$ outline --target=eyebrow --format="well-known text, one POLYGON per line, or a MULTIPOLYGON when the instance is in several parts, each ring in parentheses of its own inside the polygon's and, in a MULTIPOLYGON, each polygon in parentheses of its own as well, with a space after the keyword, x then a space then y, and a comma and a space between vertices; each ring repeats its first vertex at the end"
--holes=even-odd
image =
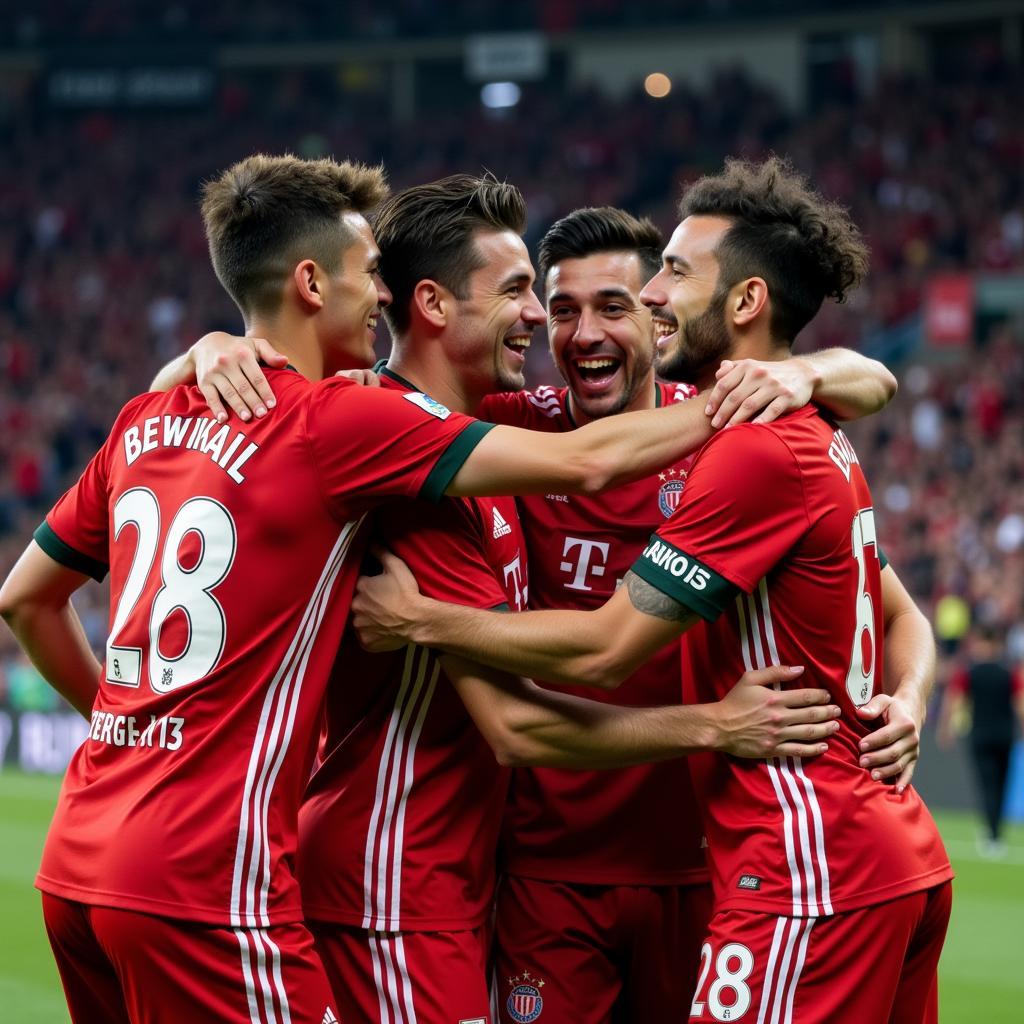
POLYGON ((691 265, 684 259, 682 257, 666 253, 664 256, 664 261, 665 263, 682 270, 688 271, 692 269, 691 265))
MULTIPOLYGON (((636 299, 630 291, 624 288, 611 287, 598 290, 596 294, 601 299, 621 299, 636 305, 636 299)), ((552 305, 561 302, 574 302, 578 299, 571 293, 562 291, 554 293, 548 297, 548 304, 552 305)))
POLYGON ((503 291, 515 284, 526 283, 528 286, 531 282, 531 274, 524 272, 516 272, 507 276, 498 287, 498 291, 503 291))

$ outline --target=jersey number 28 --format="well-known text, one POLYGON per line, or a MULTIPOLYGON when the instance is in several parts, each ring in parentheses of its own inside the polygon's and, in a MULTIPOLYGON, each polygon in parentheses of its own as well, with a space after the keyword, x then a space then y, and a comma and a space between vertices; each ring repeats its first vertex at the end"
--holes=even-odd
POLYGON ((217 666, 224 649, 227 628, 223 609, 212 592, 229 573, 236 553, 236 529, 231 515, 223 505, 209 497, 194 497, 183 503, 174 516, 160 551, 160 508, 154 493, 147 488, 132 488, 121 495, 114 506, 114 541, 130 523, 137 528, 137 545, 132 564, 121 593, 107 645, 106 678, 111 684, 138 687, 141 681, 142 647, 118 646, 117 641, 135 609, 159 554, 161 585, 148 610, 148 673, 150 688, 161 694, 190 684, 209 674, 217 666), (183 613, 188 633, 182 650, 167 658, 161 653, 161 631, 166 621, 175 611, 183 613), (198 558, 186 569, 179 559, 179 549, 190 534, 198 543, 198 558))

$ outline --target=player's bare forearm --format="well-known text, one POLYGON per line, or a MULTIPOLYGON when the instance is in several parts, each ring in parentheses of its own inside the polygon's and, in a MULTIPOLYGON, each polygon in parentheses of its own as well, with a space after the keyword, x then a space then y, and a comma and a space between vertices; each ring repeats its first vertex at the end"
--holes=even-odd
POLYGON ((0 590, 0 612, 30 660, 49 684, 86 718, 90 717, 98 686, 100 666, 90 648, 82 625, 70 602, 70 594, 88 578, 56 564, 32 541, 0 590))
POLYGON ((592 494, 651 474, 703 445, 713 434, 709 419, 704 413, 704 402, 699 399, 662 408, 602 418, 570 432, 551 434, 500 425, 489 432, 470 455, 452 481, 446 493, 453 495, 524 494, 552 492, 592 494))
POLYGON ((196 370, 192 350, 190 349, 184 353, 174 358, 161 368, 151 383, 149 390, 155 392, 166 392, 181 384, 194 384, 196 380, 196 370))
POLYGON ((445 669, 472 717, 503 765, 603 769, 664 760, 712 748, 718 736, 713 714, 706 706, 641 708, 608 705, 545 689, 523 678, 500 672, 452 655, 444 655, 445 669))
POLYGON ((897 379, 882 363, 845 348, 834 348, 799 357, 799 361, 807 365, 812 376, 812 397, 814 402, 828 410, 840 420, 853 420, 878 412, 896 395, 897 379))

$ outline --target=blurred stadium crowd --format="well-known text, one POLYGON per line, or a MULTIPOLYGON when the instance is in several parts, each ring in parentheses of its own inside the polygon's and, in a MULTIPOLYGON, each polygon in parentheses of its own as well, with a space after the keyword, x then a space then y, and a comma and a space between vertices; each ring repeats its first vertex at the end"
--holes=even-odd
MULTIPOLYGON (((105 435, 122 402, 146 387, 158 366, 209 329, 240 325, 209 267, 196 201, 200 180, 255 149, 384 161, 395 186, 486 167, 520 186, 530 203, 532 244, 555 218, 581 205, 618 204, 671 228, 680 183, 719 166, 726 155, 788 154, 827 194, 848 205, 869 238, 874 260, 869 286, 847 306, 828 309, 800 346, 852 345, 918 315, 927 278, 940 269, 1024 270, 1024 81, 999 63, 983 62, 949 80, 891 80, 866 99, 838 85, 812 115, 791 116, 779 98, 737 71, 724 71, 706 93, 678 87, 663 101, 638 94, 616 101, 590 91, 555 95, 526 87, 519 107, 497 114, 469 104, 395 127, 382 96, 353 102, 338 79, 319 71, 224 76, 219 85, 218 112, 53 112, 32 94, 0 106, 0 449, 0 572, 5 573, 52 500, 70 483, 105 435)), ((917 360, 895 367, 902 389, 889 411, 851 430, 878 501, 880 532, 887 553, 936 622, 948 652, 974 621, 1005 626, 1018 658, 1024 648, 1024 324, 999 322, 955 361, 917 360)), ((48 702, 5 630, 0 635, 0 691, 18 708, 48 702)), ((91 639, 101 648, 106 631, 105 594, 92 586, 79 605, 91 639)), ((531 351, 530 382, 554 381, 541 337, 531 351)), ((217 6, 181 1, 176 8, 197 19, 215 18, 217 6)), ((130 5, 103 1, 89 6, 96 19, 130 5)), ((36 10, 37 31, 47 31, 50 10, 71 5, 59 3, 36 10)), ((554 7, 571 13, 581 6, 567 1, 554 7)), ((375 5, 352 5, 370 18, 375 5)))

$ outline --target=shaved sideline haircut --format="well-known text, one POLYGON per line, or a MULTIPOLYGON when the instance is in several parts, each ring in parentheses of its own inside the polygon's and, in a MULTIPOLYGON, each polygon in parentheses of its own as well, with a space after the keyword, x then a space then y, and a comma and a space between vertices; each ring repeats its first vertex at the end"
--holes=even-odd
POLYGON ((383 168, 327 159, 303 160, 291 155, 277 156, 258 154, 242 160, 202 186, 202 212, 212 263, 219 280, 248 321, 253 314, 272 315, 280 309, 284 284, 298 262, 310 258, 331 274, 338 270, 343 252, 354 239, 340 218, 349 211, 364 214, 379 205, 389 194, 383 168))

